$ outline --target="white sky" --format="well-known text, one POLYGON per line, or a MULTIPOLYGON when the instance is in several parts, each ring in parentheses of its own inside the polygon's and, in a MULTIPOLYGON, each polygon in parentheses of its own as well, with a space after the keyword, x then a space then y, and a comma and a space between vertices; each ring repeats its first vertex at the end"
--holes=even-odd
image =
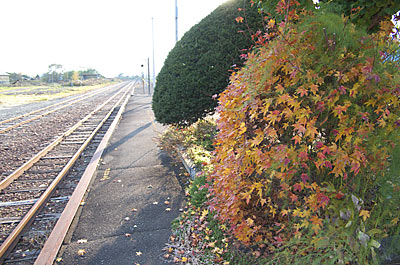
MULTIPOLYGON (((9 72, 14 72, 32 75, 41 74, 48 71, 48 66, 54 63, 63 65, 66 70, 81 70, 87 68, 94 68, 107 77, 113 77, 121 73, 128 75, 140 75, 142 71, 140 65, 145 64, 147 72, 147 58, 150 57, 150 70, 152 74, 152 35, 151 18, 154 17, 155 67, 158 74, 166 57, 175 44, 175 0, 6 0, 2 0, 0 4, 1 11, 0 20, 0 73, 9 72)), ((226 0, 178 0, 178 25, 179 39, 189 29, 226 0)))

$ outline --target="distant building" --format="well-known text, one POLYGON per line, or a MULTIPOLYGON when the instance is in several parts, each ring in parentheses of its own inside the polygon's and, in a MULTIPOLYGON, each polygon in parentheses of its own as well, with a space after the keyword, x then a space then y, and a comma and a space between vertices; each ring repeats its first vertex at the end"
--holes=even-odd
POLYGON ((95 79, 99 78, 99 74, 87 73, 83 73, 82 75, 82 79, 84 80, 91 79, 95 79))
POLYGON ((0 74, 0 85, 9 85, 10 83, 10 78, 8 74, 0 74))

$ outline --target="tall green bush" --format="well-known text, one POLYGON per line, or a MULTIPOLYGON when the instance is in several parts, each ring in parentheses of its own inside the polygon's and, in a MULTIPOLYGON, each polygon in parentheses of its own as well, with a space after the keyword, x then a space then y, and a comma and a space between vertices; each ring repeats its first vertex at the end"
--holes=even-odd
POLYGON ((252 44, 251 35, 263 27, 262 18, 255 7, 251 7, 248 0, 231 0, 221 5, 203 20, 188 31, 170 52, 157 78, 153 99, 153 108, 156 118, 160 123, 185 125, 190 124, 209 113, 213 112, 217 102, 212 96, 223 91, 228 84, 230 71, 234 65, 240 66, 242 63, 240 59, 241 49, 249 48, 252 44), (243 23, 238 23, 235 19, 240 16, 244 18, 243 23))

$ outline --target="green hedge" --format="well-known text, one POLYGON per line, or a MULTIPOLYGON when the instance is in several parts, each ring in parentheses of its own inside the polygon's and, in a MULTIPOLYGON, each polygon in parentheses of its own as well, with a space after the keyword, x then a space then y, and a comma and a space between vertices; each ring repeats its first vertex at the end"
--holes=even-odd
POLYGON ((252 46, 251 35, 263 26, 261 17, 258 13, 256 7, 251 7, 248 0, 231 0, 221 5, 199 23, 191 28, 174 47, 170 52, 157 78, 153 99, 153 108, 156 118, 160 123, 186 125, 190 124, 209 113, 213 112, 218 102, 212 97, 225 89, 229 81, 230 70, 234 65, 241 66, 243 62, 240 58, 241 50, 252 46), (237 23, 235 19, 240 16, 244 17, 243 23, 237 23))

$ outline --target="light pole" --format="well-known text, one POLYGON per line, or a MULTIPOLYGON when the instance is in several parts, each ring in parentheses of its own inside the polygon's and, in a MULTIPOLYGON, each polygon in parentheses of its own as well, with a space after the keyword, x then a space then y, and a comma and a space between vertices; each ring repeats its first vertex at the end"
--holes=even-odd
POLYGON ((175 24, 176 35, 175 37, 177 43, 178 40, 178 11, 177 0, 175 0, 175 24))
POLYGON ((155 83, 155 63, 154 46, 154 22, 153 24, 154 18, 152 18, 152 53, 153 59, 152 57, 153 61, 152 63, 153 65, 153 89, 154 91, 155 83))
POLYGON ((150 86, 151 88, 150 75, 150 65, 149 58, 147 58, 148 70, 148 94, 151 95, 151 91, 150 86))
POLYGON ((144 65, 142 64, 141 63, 142 73, 142 83, 143 93, 145 93, 144 78, 144 68, 143 70, 144 65))

